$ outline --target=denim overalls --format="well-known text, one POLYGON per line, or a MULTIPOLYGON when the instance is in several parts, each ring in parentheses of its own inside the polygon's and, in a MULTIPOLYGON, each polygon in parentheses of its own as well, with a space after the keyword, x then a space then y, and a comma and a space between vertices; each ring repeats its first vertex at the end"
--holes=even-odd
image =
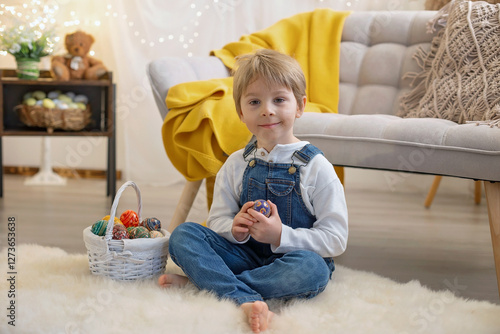
MULTIPOLYGON (((305 205, 301 195, 300 182, 300 168, 308 164, 311 159, 317 154, 322 154, 321 150, 310 144, 305 145, 302 149, 295 152, 292 157, 293 164, 287 163, 277 163, 269 162, 256 158, 255 154, 257 150, 256 141, 247 145, 243 154, 245 161, 249 162, 244 172, 242 190, 240 197, 240 208, 245 202, 261 199, 272 201, 278 207, 280 219, 282 223, 293 228, 311 228, 316 219, 309 211, 305 205)), ((282 254, 274 254, 269 245, 260 243, 251 238, 247 244, 254 249, 257 254, 262 257, 278 257, 282 254)))
MULTIPOLYGON (((210 229, 195 223, 183 223, 174 230, 169 241, 169 251, 172 259, 198 288, 214 292, 218 297, 232 300, 239 305, 248 302, 276 298, 285 300, 293 298, 312 298, 325 289, 334 269, 333 258, 323 258, 312 251, 302 250, 291 251, 284 254, 273 254, 270 245, 257 242, 252 238, 244 244, 233 244, 210 229)), ((306 165, 317 154, 321 154, 320 150, 310 144, 295 152, 292 158, 293 163, 268 163, 255 157, 256 148, 255 143, 251 143, 244 149, 244 157, 248 164, 244 172, 242 192, 240 196, 240 207, 247 201, 259 199, 269 199, 278 206, 282 223, 293 228, 311 228, 316 218, 306 208, 301 196, 300 185, 300 168, 306 165)))

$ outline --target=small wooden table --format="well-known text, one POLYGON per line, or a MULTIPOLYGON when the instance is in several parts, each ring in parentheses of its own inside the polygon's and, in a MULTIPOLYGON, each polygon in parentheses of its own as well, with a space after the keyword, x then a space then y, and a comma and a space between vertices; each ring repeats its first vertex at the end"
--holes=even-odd
POLYGON ((115 86, 112 80, 112 73, 108 72, 100 80, 80 80, 60 81, 52 78, 50 71, 40 71, 40 78, 36 80, 26 80, 17 78, 16 70, 10 69, 0 69, 0 197, 3 197, 3 173, 2 150, 2 136, 52 136, 56 137, 67 136, 84 136, 88 137, 101 136, 108 138, 107 170, 107 196, 114 196, 116 189, 116 142, 115 119, 115 86), (56 90, 64 92, 71 91, 77 94, 82 94, 88 96, 91 113, 91 122, 82 131, 67 131, 57 129, 50 133, 45 128, 29 127, 21 122, 15 109, 16 106, 22 103, 24 94, 38 90, 46 93, 56 90))

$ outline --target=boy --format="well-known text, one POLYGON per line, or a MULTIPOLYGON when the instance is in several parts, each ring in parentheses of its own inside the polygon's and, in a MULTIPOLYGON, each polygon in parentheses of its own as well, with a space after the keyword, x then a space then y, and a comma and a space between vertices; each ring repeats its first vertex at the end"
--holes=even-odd
POLYGON ((183 223, 175 229, 170 238, 169 249, 172 260, 182 268, 187 277, 169 274, 159 277, 159 284, 165 287, 185 285, 189 280, 199 288, 211 291, 220 297, 233 300, 246 314, 252 331, 256 333, 266 330, 273 315, 265 301, 271 299, 312 298, 324 290, 334 269, 333 257, 340 255, 346 248, 348 231, 347 212, 343 188, 332 166, 316 147, 295 137, 293 133, 294 120, 303 114, 306 101, 306 82, 300 66, 293 58, 275 51, 262 49, 253 54, 239 57, 234 77, 233 94, 238 114, 256 139, 245 148, 234 153, 228 158, 216 177, 213 202, 207 222, 209 228, 193 223, 183 223), (271 208, 271 215, 267 217, 252 208, 256 199, 266 199, 271 208))

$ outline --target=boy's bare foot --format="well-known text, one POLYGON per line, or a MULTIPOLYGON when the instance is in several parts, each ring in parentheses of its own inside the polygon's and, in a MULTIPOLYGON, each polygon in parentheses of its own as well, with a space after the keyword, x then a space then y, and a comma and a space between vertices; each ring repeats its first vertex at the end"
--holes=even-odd
POLYGON ((262 301, 254 301, 256 302, 242 304, 241 307, 244 311, 248 318, 249 324, 251 328, 254 333, 259 333, 266 330, 274 314, 273 312, 269 311, 268 305, 262 301))
POLYGON ((164 288, 177 287, 181 287, 185 286, 188 282, 189 281, 187 277, 175 274, 165 274, 161 276, 160 276, 158 280, 158 284, 162 287, 164 288))

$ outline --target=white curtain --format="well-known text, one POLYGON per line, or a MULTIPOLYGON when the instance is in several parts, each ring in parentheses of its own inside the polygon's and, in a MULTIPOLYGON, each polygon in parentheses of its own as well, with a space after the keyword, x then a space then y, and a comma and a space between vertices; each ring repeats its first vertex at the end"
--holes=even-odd
MULTIPOLYGON (((94 35, 96 41, 92 48, 95 57, 102 60, 113 74, 116 90, 117 167, 124 172, 124 178, 144 184, 167 185, 183 179, 168 160, 162 144, 161 131, 162 120, 152 96, 145 69, 150 61, 163 56, 203 56, 229 42, 238 40, 241 35, 248 34, 267 27, 279 20, 297 13, 320 8, 331 8, 337 10, 381 10, 385 11, 406 10, 423 10, 425 0, 353 0, 349 1, 333 0, 122 0, 46 0, 50 4, 58 4, 58 10, 55 16, 60 37, 78 28, 94 35)), ((75 168, 106 169, 106 140, 102 138, 77 138, 52 138, 52 153, 54 166, 75 168)), ((4 165, 37 166, 40 160, 40 138, 4 137, 4 165)), ((15 65, 12 55, 0 56, 0 67, 13 69, 15 65)), ((9 1, 8 4, 21 5, 30 1, 9 1)), ((51 59, 47 56, 42 65, 47 69, 51 59)), ((58 53, 66 51, 61 44, 58 53)))

